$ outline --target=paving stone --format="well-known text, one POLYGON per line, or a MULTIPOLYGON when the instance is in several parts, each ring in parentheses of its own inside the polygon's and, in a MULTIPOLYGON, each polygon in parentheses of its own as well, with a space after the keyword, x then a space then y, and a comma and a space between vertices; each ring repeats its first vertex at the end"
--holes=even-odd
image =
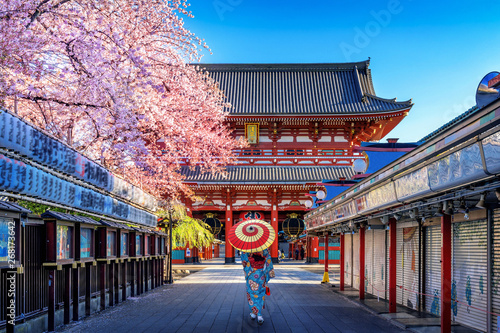
MULTIPOLYGON (((266 308, 262 311, 266 322, 261 326, 251 320, 245 294, 245 282, 241 265, 222 265, 220 261, 202 266, 190 265, 183 268, 194 272, 176 281, 173 285, 163 286, 94 315, 81 321, 62 328, 63 332, 180 332, 232 332, 281 332, 301 333, 306 332, 403 332, 399 328, 367 311, 361 306, 355 304, 321 285, 322 274, 316 274, 317 267, 309 266, 307 270, 303 269, 304 265, 295 263, 276 265, 276 278, 270 281, 271 295, 266 300, 266 308)), ((357 295, 357 291, 351 289, 349 292, 357 295)))

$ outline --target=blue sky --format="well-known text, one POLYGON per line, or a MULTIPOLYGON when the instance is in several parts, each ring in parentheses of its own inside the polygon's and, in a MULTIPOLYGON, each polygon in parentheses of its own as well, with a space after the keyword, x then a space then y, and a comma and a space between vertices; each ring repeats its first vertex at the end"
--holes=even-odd
POLYGON ((388 135, 406 142, 416 141, 468 109, 475 105, 475 91, 482 77, 491 71, 500 70, 498 58, 500 51, 500 1, 441 1, 437 2, 401 0, 379 1, 345 1, 248 0, 191 0, 191 8, 196 18, 186 20, 186 27, 205 40, 212 49, 213 55, 205 55, 201 62, 212 63, 291 63, 344 62, 365 60, 370 56, 372 72, 376 94, 382 98, 412 99, 415 104, 410 113, 400 125, 388 135))

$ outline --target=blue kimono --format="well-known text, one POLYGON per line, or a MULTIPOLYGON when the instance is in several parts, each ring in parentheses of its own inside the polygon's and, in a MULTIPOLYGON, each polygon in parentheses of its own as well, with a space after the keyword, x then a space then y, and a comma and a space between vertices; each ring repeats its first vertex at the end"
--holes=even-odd
POLYGON ((249 257, 247 253, 242 253, 241 258, 246 280, 247 292, 247 298, 250 310, 250 311, 256 315, 261 316, 261 311, 264 305, 266 285, 270 279, 275 277, 271 256, 268 249, 263 250, 263 255, 265 259, 265 263, 263 269, 256 269, 251 267, 249 257))

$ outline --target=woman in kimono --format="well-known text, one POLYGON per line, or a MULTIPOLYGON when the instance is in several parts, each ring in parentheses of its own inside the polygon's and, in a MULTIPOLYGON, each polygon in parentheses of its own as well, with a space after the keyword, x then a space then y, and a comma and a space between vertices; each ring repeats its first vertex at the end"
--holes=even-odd
POLYGON ((258 319, 258 323, 261 325, 264 321, 261 311, 264 307, 266 288, 267 283, 270 279, 275 277, 272 261, 268 249, 264 249, 262 252, 248 253, 242 253, 241 256, 242 263, 245 274, 247 291, 247 298, 250 310, 251 311, 250 316, 252 320, 258 319))

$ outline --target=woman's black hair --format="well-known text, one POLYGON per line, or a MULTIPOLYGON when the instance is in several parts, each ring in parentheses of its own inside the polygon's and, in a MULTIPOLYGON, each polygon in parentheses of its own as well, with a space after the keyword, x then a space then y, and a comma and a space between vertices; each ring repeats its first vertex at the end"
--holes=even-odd
POLYGON ((265 260, 264 256, 263 256, 259 253, 253 253, 252 256, 255 261, 263 261, 265 260))

